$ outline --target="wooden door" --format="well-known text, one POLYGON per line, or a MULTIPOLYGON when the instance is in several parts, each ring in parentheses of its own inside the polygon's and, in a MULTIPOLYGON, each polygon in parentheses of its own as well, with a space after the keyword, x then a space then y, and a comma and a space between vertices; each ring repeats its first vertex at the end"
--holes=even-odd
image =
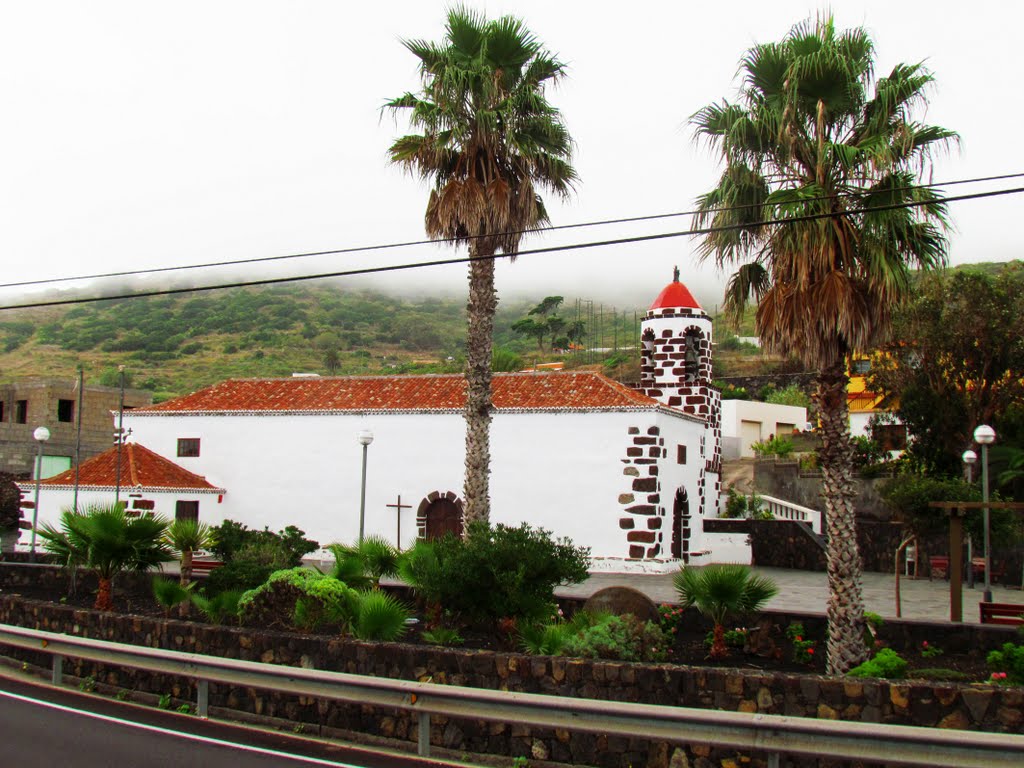
POLYGON ((462 536, 463 528, 462 511, 456 503, 445 498, 438 498, 430 504, 424 512, 425 524, 425 539, 431 540, 443 537, 447 533, 451 533, 456 536, 462 536))

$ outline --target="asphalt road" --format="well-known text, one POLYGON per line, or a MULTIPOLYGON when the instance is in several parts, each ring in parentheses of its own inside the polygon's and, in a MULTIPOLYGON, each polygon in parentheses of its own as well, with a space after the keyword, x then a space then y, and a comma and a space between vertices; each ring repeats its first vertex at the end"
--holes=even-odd
POLYGON ((355 768, 398 768, 439 766, 443 763, 341 745, 188 716, 109 700, 98 696, 31 684, 7 677, 0 677, 0 750, 3 765, 36 768, 235 768, 305 768, 309 766, 351 766, 355 768))

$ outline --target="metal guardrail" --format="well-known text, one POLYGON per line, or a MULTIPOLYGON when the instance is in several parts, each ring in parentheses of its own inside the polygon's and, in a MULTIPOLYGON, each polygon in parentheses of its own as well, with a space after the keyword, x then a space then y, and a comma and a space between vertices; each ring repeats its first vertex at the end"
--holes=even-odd
POLYGON ((418 717, 418 754, 428 756, 431 715, 625 736, 677 743, 709 744, 767 754, 769 766, 777 767, 782 754, 898 765, 961 768, 1018 768, 1024 764, 1024 736, 1020 735, 804 718, 517 693, 398 680, 268 664, 113 643, 0 624, 0 644, 52 654, 54 684, 61 683, 63 659, 67 657, 197 679, 197 714, 208 717, 208 683, 213 682, 409 711, 418 717))

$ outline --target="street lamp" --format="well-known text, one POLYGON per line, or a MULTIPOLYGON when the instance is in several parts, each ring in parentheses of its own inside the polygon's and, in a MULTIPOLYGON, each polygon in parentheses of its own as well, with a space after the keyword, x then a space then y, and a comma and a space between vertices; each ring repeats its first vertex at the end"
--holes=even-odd
POLYGON ((50 438, 51 434, 49 430, 45 426, 41 426, 34 429, 33 436, 38 444, 35 473, 35 486, 32 529, 31 533, 30 554, 30 561, 34 563, 36 559, 36 551, 35 547, 39 500, 42 465, 43 450, 44 444, 50 438))
POLYGON ((367 461, 367 450, 374 438, 372 431, 363 429, 357 435, 357 440, 362 446, 362 476, 361 485, 360 508, 358 543, 362 544, 364 537, 365 513, 366 483, 367 461))
POLYGON ((992 596, 990 579, 991 563, 990 540, 990 514, 988 506, 989 500, 988 459, 988 447, 996 438, 995 430, 991 426, 985 425, 979 425, 974 432, 974 440, 982 447, 982 477, 983 505, 984 565, 985 587, 983 598, 985 602, 992 602, 992 596))
MULTIPOLYGON (((973 450, 969 449, 962 453, 962 460, 965 466, 965 478, 968 484, 973 483, 973 466, 977 461, 977 455, 973 450)), ((973 546, 973 541, 971 533, 967 532, 967 536, 968 588, 974 589, 973 546)))

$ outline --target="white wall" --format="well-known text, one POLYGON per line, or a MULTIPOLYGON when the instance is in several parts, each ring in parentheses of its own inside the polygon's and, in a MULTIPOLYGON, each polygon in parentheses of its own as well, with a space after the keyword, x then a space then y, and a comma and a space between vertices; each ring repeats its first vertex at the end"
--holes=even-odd
POLYGON ((761 423, 761 439, 767 439, 769 435, 778 436, 779 425, 794 424, 800 429, 804 428, 807 420, 805 408, 752 401, 731 399, 722 401, 722 425, 723 445, 729 444, 734 450, 739 440, 739 457, 751 457, 755 455, 750 447, 753 441, 743 439, 742 421, 761 423))
POLYGON ((871 437, 871 431, 869 427, 870 418, 875 414, 866 412, 850 412, 850 428, 851 436, 856 437, 858 436, 871 437))
MULTIPOLYGON (((461 414, 165 416, 124 415, 137 441, 227 491, 222 504, 201 509, 202 520, 215 525, 226 518, 276 530, 293 523, 319 542, 353 541, 358 535, 361 453, 355 434, 369 428, 375 436, 368 452, 365 532, 396 540, 396 512, 385 505, 395 503, 399 494, 410 509, 403 510, 401 542, 404 548, 414 543, 416 511, 421 501, 432 491, 462 493, 465 427, 461 414), (200 457, 176 457, 177 439, 184 437, 201 438, 200 457)), ((632 426, 644 433, 657 423, 668 455, 661 463, 661 503, 669 508, 677 485, 687 486, 695 515, 700 437, 704 424, 655 411, 628 412, 496 414, 492 424, 492 521, 514 524, 524 521, 591 548, 593 557, 620 559, 628 557, 626 533, 618 523, 624 512, 619 496, 630 491, 633 478, 622 473, 632 426), (676 444, 688 445, 688 465, 676 465, 676 444)), ((663 552, 668 552, 671 523, 663 524, 663 552)))
MULTIPOLYGON (((174 492, 148 493, 140 497, 154 502, 153 514, 174 520, 176 501, 198 501, 200 520, 207 522, 217 518, 218 494, 199 494, 186 491, 174 492)), ((40 489, 37 525, 48 523, 54 526, 59 526, 61 511, 74 507, 74 489, 48 489, 43 485, 40 489)), ((115 498, 114 489, 102 490, 79 488, 78 507, 83 510, 92 505, 113 505, 115 498)), ((133 501, 139 497, 131 487, 121 487, 120 499, 131 509, 133 501)), ((23 530, 16 547, 20 551, 26 551, 30 548, 31 531, 23 530)), ((25 483, 20 486, 26 500, 32 500, 34 495, 34 484, 25 483)), ((32 518, 31 510, 24 510, 24 520, 31 522, 32 518)), ((37 550, 42 546, 37 536, 37 550)))

